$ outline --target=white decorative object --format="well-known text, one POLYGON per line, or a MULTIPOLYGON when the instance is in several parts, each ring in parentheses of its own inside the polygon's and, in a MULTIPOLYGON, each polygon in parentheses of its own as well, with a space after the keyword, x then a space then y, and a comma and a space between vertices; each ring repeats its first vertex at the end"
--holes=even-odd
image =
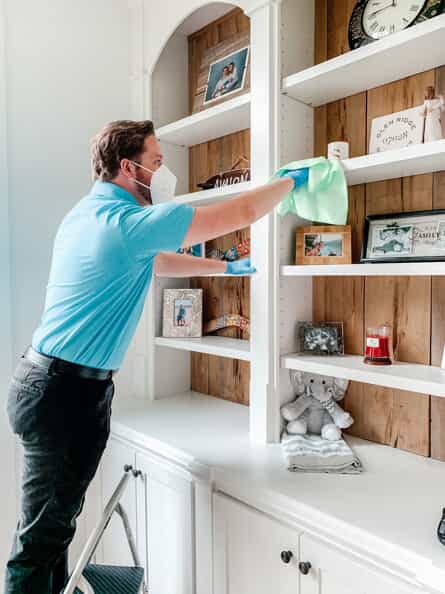
POLYGON ((349 143, 341 141, 336 141, 328 144, 328 159, 344 160, 349 158, 349 143))
POLYGON ((372 153, 382 152, 402 148, 423 142, 424 122, 423 111, 425 106, 420 106, 372 119, 370 146, 369 151, 372 153))
POLYGON ((442 95, 436 96, 434 87, 429 86, 426 91, 424 106, 422 112, 423 117, 425 118, 424 139, 424 143, 433 141, 440 140, 444 137, 442 126, 442 113, 445 109, 444 97, 442 95))

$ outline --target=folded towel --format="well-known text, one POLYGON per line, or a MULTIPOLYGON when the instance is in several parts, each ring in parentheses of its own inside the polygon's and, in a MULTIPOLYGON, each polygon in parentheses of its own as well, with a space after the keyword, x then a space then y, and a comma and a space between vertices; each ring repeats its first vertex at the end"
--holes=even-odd
POLYGON ((346 224, 348 209, 348 189, 343 168, 339 160, 327 160, 324 156, 290 163, 280 168, 269 181, 273 181, 283 176, 290 170, 309 168, 309 174, 308 181, 287 194, 278 207, 278 214, 283 216, 289 213, 295 214, 302 218, 312 221, 329 224, 342 225, 346 224))
POLYGON ((319 436, 313 435, 290 435, 284 432, 282 439, 282 450, 289 470, 296 472, 331 473, 350 474, 355 474, 363 472, 363 467, 361 462, 344 439, 333 441, 323 439, 319 436))

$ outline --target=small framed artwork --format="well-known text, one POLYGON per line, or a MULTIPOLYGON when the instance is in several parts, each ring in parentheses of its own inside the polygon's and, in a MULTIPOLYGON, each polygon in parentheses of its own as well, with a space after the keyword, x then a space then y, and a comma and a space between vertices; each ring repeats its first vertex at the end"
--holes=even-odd
POLYGON ((296 239, 296 265, 304 265, 351 264, 351 227, 347 225, 345 226, 314 226, 297 228, 296 239))
POLYGON ((299 345, 299 352, 314 355, 344 355, 344 335, 342 322, 322 322, 318 323, 306 322, 299 322, 297 328, 297 337, 299 345))
POLYGON ((163 328, 162 333, 163 337, 182 337, 189 338, 202 336, 202 289, 164 289, 163 296, 163 328))
POLYGON ((365 221, 364 236, 361 263, 398 262, 445 261, 445 210, 433 210, 368 216, 365 221))
POLYGON ((209 69, 206 91, 203 104, 207 105, 223 97, 226 97, 238 91, 243 90, 245 83, 249 53, 249 47, 247 46, 227 55, 220 59, 211 63, 209 69))

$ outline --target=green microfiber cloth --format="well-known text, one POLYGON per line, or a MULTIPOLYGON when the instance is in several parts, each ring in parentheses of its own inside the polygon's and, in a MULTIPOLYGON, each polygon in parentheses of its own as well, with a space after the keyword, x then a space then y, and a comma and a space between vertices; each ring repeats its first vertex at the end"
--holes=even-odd
POLYGON ((329 160, 324 157, 319 157, 289 163, 278 170, 273 176, 270 181, 284 176, 288 171, 305 168, 309 169, 308 182, 287 194, 278 207, 278 215, 283 216, 292 213, 310 221, 329 224, 342 225, 346 224, 348 211, 348 187, 341 163, 337 160, 329 160))

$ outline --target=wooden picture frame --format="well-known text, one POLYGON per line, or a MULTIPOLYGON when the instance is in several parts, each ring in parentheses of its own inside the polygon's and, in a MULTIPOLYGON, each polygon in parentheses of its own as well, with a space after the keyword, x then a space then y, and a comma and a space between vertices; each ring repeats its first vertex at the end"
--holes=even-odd
POLYGON ((243 86, 235 91, 222 96, 209 103, 204 104, 210 72, 212 64, 216 63, 246 47, 250 47, 250 32, 245 31, 232 36, 228 39, 213 46, 204 51, 202 56, 197 84, 194 97, 192 113, 198 112, 228 100, 245 93, 250 90, 250 54, 248 57, 244 74, 243 86))
POLYGON ((296 237, 296 265, 316 265, 349 264, 352 262, 351 239, 351 225, 339 226, 335 226, 331 225, 327 226, 317 225, 297 228, 296 237))

